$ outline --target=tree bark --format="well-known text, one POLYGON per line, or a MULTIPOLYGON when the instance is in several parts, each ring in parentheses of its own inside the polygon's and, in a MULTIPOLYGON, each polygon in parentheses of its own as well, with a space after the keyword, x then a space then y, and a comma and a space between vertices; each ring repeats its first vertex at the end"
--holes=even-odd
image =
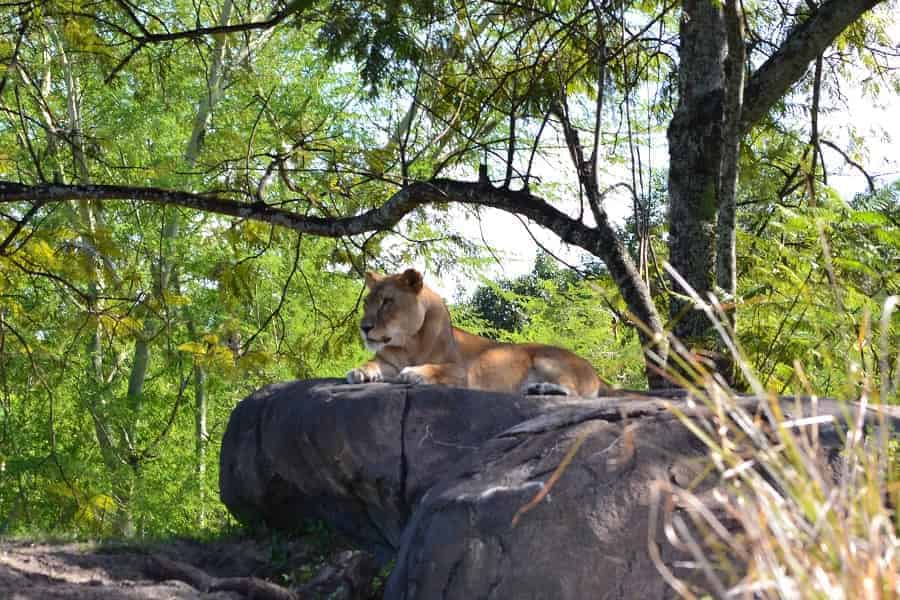
MULTIPOLYGON (((722 153, 718 191, 718 207, 716 227, 716 294, 732 332, 736 332, 737 324, 736 213, 736 203, 741 139, 740 122, 742 109, 746 60, 743 21, 740 0, 725 0, 724 9, 728 52, 725 61, 724 119, 722 137, 722 153)), ((721 340, 717 340, 716 364, 718 372, 736 389, 741 387, 734 359, 721 340)))
MULTIPOLYGON (((736 202, 741 135, 740 130, 746 58, 743 30, 743 17, 739 0, 726 0, 725 6, 728 52, 725 62, 725 75, 726 79, 721 176, 719 183, 717 225, 716 279, 719 290, 733 303, 736 295, 736 202)), ((733 327, 735 323, 735 309, 728 312, 733 327)))
POLYGON ((195 362, 193 370, 194 386, 195 444, 195 475, 197 479, 200 506, 198 518, 198 524, 202 530, 206 524, 206 493, 205 482, 207 466, 207 443, 209 436, 207 425, 207 417, 208 411, 206 382, 207 376, 204 367, 195 362))
MULTIPOLYGON (((210 116, 222 93, 226 82, 226 71, 225 58, 228 39, 225 34, 218 34, 212 52, 206 92, 199 101, 190 136, 184 155, 184 160, 188 170, 193 169, 201 153, 210 116)), ((200 505, 198 524, 201 528, 205 526, 205 488, 207 427, 206 374, 204 367, 195 361, 193 367, 194 388, 195 452, 194 458, 200 505)), ((176 267, 167 256, 161 255, 159 260, 157 293, 161 295, 174 283, 179 288, 174 271, 176 267)), ((166 248, 178 237, 180 229, 180 214, 173 210, 168 215, 162 231, 162 248, 166 248)), ((233 6, 233 0, 224 0, 218 23, 218 27, 228 27, 233 6)), ((135 350, 136 359, 141 352, 149 356, 149 348, 145 339, 137 339, 135 350)), ((191 337, 196 337, 196 330, 191 316, 185 312, 191 337)), ((140 384, 142 388, 145 373, 141 372, 140 384)))
MULTIPOLYGON (((805 72, 811 62, 846 28, 879 2, 875 0, 828 0, 818 7, 804 22, 797 26, 775 53, 756 71, 743 88, 743 103, 736 91, 728 92, 728 84, 736 85, 740 74, 730 66, 727 81, 725 65, 728 35, 733 38, 734 62, 740 59, 740 17, 734 4, 729 2, 731 30, 726 34, 725 4, 714 0, 685 0, 683 11, 679 68, 679 103, 668 130, 670 160, 669 183, 670 262, 704 301, 716 282, 729 293, 735 289, 733 254, 734 242, 733 196, 737 173, 737 149, 740 139, 805 72), (716 219, 720 220, 717 233, 716 219)), ((700 311, 691 309, 691 300, 677 295, 670 304, 675 335, 689 343, 698 342, 708 345, 711 325, 700 311)))
MULTIPOLYGON (((207 92, 200 100, 184 156, 187 168, 192 170, 200 154, 209 117, 224 87, 224 59, 227 42, 226 35, 218 35, 213 51, 207 92)), ((140 406, 147 369, 150 358, 149 340, 155 334, 155 326, 149 318, 149 314, 145 313, 145 324, 143 333, 135 341, 134 357, 127 395, 132 412, 136 415, 140 413, 140 406)), ((160 254, 154 276, 154 293, 160 297, 168 290, 174 266, 168 256, 160 254)), ((180 229, 180 219, 177 211, 169 211, 161 230, 161 252, 165 252, 170 243, 178 237, 180 229)), ((219 26, 224 27, 228 25, 233 4, 232 0, 225 0, 220 17, 219 26)))
MULTIPOLYGON (((679 103, 668 129, 670 162, 669 173, 669 231, 670 263, 703 299, 712 291, 715 273, 715 225, 720 168, 722 160, 722 131, 724 115, 724 101, 726 40, 722 5, 714 0, 687 0, 684 4, 681 28, 679 87, 679 103)), ((673 280, 673 290, 679 293, 672 298, 671 309, 675 336, 690 344, 706 336, 711 325, 701 311, 691 309, 692 301, 683 295, 688 293, 673 280)))

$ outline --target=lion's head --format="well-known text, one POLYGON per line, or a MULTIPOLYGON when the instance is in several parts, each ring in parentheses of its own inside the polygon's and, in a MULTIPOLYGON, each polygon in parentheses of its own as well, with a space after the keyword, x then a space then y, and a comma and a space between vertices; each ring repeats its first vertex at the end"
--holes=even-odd
POLYGON ((411 338, 422 328, 426 313, 426 307, 420 297, 423 287, 422 274, 413 269, 408 269, 402 273, 384 276, 369 272, 365 274, 365 282, 369 292, 364 303, 364 314, 360 324, 360 331, 367 349, 376 352, 387 346, 394 347, 405 347, 411 338))

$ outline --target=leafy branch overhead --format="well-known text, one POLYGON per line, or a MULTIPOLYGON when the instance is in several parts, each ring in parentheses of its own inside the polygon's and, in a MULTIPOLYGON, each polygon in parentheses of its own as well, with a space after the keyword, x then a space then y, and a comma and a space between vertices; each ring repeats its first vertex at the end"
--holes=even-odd
MULTIPOLYGON (((317 37, 333 57, 351 57, 361 65, 363 79, 374 86, 384 77, 412 96, 408 117, 420 112, 417 134, 410 139, 413 123, 404 117, 405 134, 389 144, 370 178, 352 156, 343 157, 347 164, 325 164, 322 169, 344 180, 340 195, 349 197, 351 207, 364 195, 363 205, 377 206, 356 216, 343 216, 340 209, 310 216, 320 206, 309 198, 273 201, 257 195, 277 171, 292 189, 284 166, 292 157, 265 151, 251 155, 256 165, 267 156, 273 158, 256 190, 244 192, 258 200, 248 207, 205 194, 193 195, 173 190, 119 186, 94 190, 35 186, 26 191, 7 184, 3 200, 30 199, 50 201, 61 192, 65 199, 122 198, 177 205, 236 217, 256 219, 310 233, 334 237, 393 229, 404 215, 426 203, 459 202, 500 208, 526 217, 600 257, 613 272, 634 315, 658 334, 662 324, 632 257, 623 251, 603 211, 596 173, 588 173, 579 133, 559 104, 561 97, 595 88, 600 100, 606 83, 597 86, 593 64, 607 66, 613 80, 626 75, 630 60, 642 60, 641 46, 658 46, 662 54, 643 58, 661 66, 667 26, 674 25, 672 5, 629 7, 637 19, 642 13, 647 24, 634 31, 627 23, 625 6, 598 5, 590 12, 575 6, 558 6, 554 12, 539 6, 359 4, 350 3, 331 13, 317 37), (588 176, 579 178, 595 219, 592 227, 565 215, 525 189, 511 202, 506 191, 520 159, 514 135, 516 121, 538 118, 541 112, 560 123, 577 169, 588 176), (501 192, 436 177, 456 164, 468 162, 481 148, 490 157, 502 122, 492 118, 508 112, 509 149, 497 158, 507 164, 501 192), (412 170, 431 185, 414 184, 384 195, 390 199, 382 203, 375 192, 360 194, 360 187, 388 173, 392 164, 406 179, 412 170), (286 203, 296 204, 303 214, 265 205, 286 203), (482 70, 480 81, 467 74, 473 66, 482 70), (507 20, 490 23, 498 10, 507 20), (619 26, 622 32, 618 45, 612 32, 619 26), (442 159, 431 147, 450 152, 442 159)), ((839 34, 879 2, 873 0, 831 1, 797 14, 789 32, 746 81, 737 135, 744 135, 803 76, 813 58, 823 52, 839 34)), ((683 78, 670 135, 673 171, 692 154, 677 148, 701 143, 690 136, 699 122, 716 123, 716 97, 726 83, 719 78, 704 82, 704 77, 724 67, 715 60, 708 64, 684 52, 694 46, 726 47, 725 33, 703 19, 722 20, 721 10, 704 2, 688 2, 682 9, 681 69, 683 78), (689 136, 672 137, 682 127, 689 136)), ((181 28, 150 12, 119 0, 112 17, 94 14, 98 33, 131 41, 133 50, 112 70, 112 75, 144 45, 190 40, 199 44, 207 36, 273 29, 292 16, 294 28, 321 22, 323 8, 314 3, 290 3, 258 18, 250 12, 242 22, 181 28)), ((687 206, 687 221, 674 231, 707 221, 703 207, 691 208, 705 182, 683 190, 674 179, 670 190, 675 207, 687 206)), ((682 244, 688 253, 715 254, 715 247, 700 234, 673 235, 672 261, 680 262, 682 244)), ((691 275, 696 266, 689 262, 676 265, 701 294, 709 288, 706 274, 691 275)), ((696 164, 685 168, 694 173, 718 153, 708 142, 697 148, 696 164)), ((599 109, 591 159, 596 167, 601 134, 599 109)), ((318 156, 324 148, 309 150, 301 138, 293 153, 318 156)), ((271 107, 263 106, 256 119, 276 120, 271 107)), ((252 186, 249 161, 240 186, 252 186)), ((535 138, 529 170, 541 137, 535 138)), ((76 10, 73 14, 85 20, 92 15, 76 10)), ((695 328, 682 333, 695 336, 701 330, 695 328)), ((531 174, 518 172, 527 183, 531 174)))

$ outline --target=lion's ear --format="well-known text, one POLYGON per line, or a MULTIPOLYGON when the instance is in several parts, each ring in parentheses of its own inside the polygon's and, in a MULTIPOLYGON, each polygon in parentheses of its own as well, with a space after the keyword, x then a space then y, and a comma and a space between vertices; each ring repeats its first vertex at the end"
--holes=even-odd
POLYGON ((423 278, 421 273, 414 269, 406 269, 401 276, 404 283, 409 286, 414 293, 418 293, 423 288, 423 278))
POLYGON ((370 291, 383 277, 373 272, 370 271, 365 273, 365 284, 370 291))

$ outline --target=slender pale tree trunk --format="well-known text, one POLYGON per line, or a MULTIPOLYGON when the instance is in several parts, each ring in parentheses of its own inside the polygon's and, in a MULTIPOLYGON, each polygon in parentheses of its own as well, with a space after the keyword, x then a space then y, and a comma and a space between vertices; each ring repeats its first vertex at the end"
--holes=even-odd
MULTIPOLYGON (((196 358, 193 367, 194 418, 195 424, 195 466, 194 470, 197 481, 200 508, 198 516, 198 526, 202 528, 206 526, 206 495, 205 480, 207 468, 207 444, 209 435, 207 425, 208 406, 207 401, 207 373, 201 364, 197 363, 196 358)), ((188 316, 188 330, 192 339, 197 339, 197 332, 193 320, 188 316)))
MULTIPOLYGON (((207 92, 200 100, 191 133, 184 156, 185 165, 189 169, 194 167, 201 151, 210 114, 224 87, 224 60, 227 38, 224 34, 217 38, 213 53, 207 92)), ((135 346, 135 358, 129 383, 129 397, 139 408, 139 399, 143 391, 149 354, 146 335, 137 339, 135 346)), ((175 266, 166 254, 161 254, 155 269, 154 294, 161 295, 170 287, 175 266)), ((180 229, 179 213, 175 208, 167 212, 161 233, 161 246, 164 252, 178 236, 180 229)), ((231 0, 225 0, 219 23, 220 27, 228 24, 233 4, 231 0)), ((154 326, 150 325, 151 329, 144 332, 152 335, 154 326)))
MULTIPOLYGON (((200 99, 192 127, 191 135, 184 154, 184 161, 187 169, 193 169, 201 152, 210 115, 225 86, 225 69, 224 60, 227 47, 227 35, 219 35, 216 39, 211 58, 207 92, 200 99)), ((145 312, 144 333, 135 340, 134 354, 127 395, 130 409, 134 415, 140 414, 146 375, 150 360, 149 341, 159 325, 145 312)), ((195 420, 198 425, 195 446, 196 471, 201 497, 201 526, 204 519, 202 506, 204 502, 203 493, 206 468, 206 446, 207 434, 205 430, 207 405, 206 400, 206 374, 202 366, 195 362, 193 367, 195 420)), ((161 252, 154 273, 154 294, 161 297, 177 279, 175 272, 177 267, 166 253, 178 236, 180 229, 179 212, 175 209, 167 210, 161 234, 161 252)), ((233 4, 232 0, 224 0, 218 26, 226 26, 230 20, 233 4)), ((188 316, 189 331, 195 329, 188 316)))
MULTIPOLYGON (((221 95, 226 83, 224 61, 226 51, 227 36, 217 37, 213 52, 208 85, 208 93, 201 99, 189 142, 185 154, 185 161, 189 168, 193 168, 199 156, 211 112, 221 95)), ((194 384, 195 442, 195 471, 199 493, 200 510, 198 518, 200 527, 205 527, 206 509, 205 479, 207 467, 207 444, 208 440, 207 421, 208 406, 206 385, 207 375, 203 366, 195 360, 193 368, 194 384)), ((225 0, 219 22, 221 27, 229 23, 232 7, 232 0, 225 0)), ((193 322, 189 317, 190 331, 195 329, 193 322)))
MULTIPOLYGON (((209 118, 213 109, 220 98, 226 84, 224 59, 227 47, 227 35, 218 35, 212 53, 207 89, 207 93, 201 97, 193 124, 191 136, 184 157, 188 167, 192 168, 200 154, 208 123, 209 118)), ((232 0, 224 0, 219 22, 220 27, 227 26, 230 19, 233 4, 232 0)))
MULTIPOLYGON (((115 533, 129 536, 133 531, 130 508, 137 473, 134 468, 125 458, 130 455, 131 436, 134 421, 129 419, 126 425, 118 427, 104 414, 102 407, 112 402, 108 392, 109 386, 104 371, 102 340, 102 323, 99 317, 102 312, 100 291, 106 288, 102 271, 98 266, 99 250, 96 246, 97 233, 102 224, 102 211, 99 202, 84 202, 78 204, 77 221, 82 233, 80 241, 89 281, 88 288, 88 309, 95 316, 86 348, 89 360, 89 375, 90 387, 88 403, 102 457, 112 479, 112 495, 116 500, 118 509, 113 522, 115 533)), ((55 35, 63 70, 63 77, 67 96, 66 109, 69 128, 68 137, 76 180, 84 186, 91 183, 90 170, 85 149, 84 125, 81 113, 81 93, 78 79, 61 35, 55 35)))
MULTIPOLYGON (((716 282, 720 291, 733 303, 736 295, 736 203, 741 133, 741 115, 743 104, 743 92, 746 69, 746 52, 744 42, 743 16, 739 0, 725 0, 725 15, 728 49, 725 65, 726 82, 724 116, 722 161, 717 222, 716 282)), ((735 325, 735 309, 728 312, 732 325, 735 325)))
POLYGON ((198 518, 198 524, 201 528, 206 526, 206 496, 205 479, 207 467, 207 444, 208 440, 207 417, 208 412, 206 383, 207 377, 205 370, 199 365, 195 365, 194 370, 195 447, 196 472, 199 488, 200 511, 198 518))
MULTIPOLYGON (((39 110, 44 128, 48 132, 47 161, 53 165, 52 177, 53 183, 66 183, 66 178, 62 148, 71 140, 79 150, 72 151, 72 155, 80 158, 77 178, 81 184, 86 181, 86 165, 81 140, 76 81, 61 40, 44 30, 43 49, 45 70, 41 75, 39 83, 34 82, 25 70, 18 66, 17 73, 26 86, 40 90, 39 110), (53 80, 51 66, 52 59, 57 51, 62 58, 65 71, 63 81, 67 95, 66 118, 74 124, 79 133, 73 134, 62 131, 44 99, 51 96, 53 80)), ((99 413, 98 407, 102 402, 101 395, 104 382, 100 324, 98 320, 91 329, 85 348, 86 361, 85 378, 87 383, 85 391, 87 407, 91 414, 104 463, 113 471, 119 463, 105 422, 99 413)), ((65 212, 73 229, 82 232, 78 242, 84 247, 90 246, 95 232, 94 220, 91 216, 91 207, 64 203, 65 212)), ((97 299, 98 281, 100 274, 90 254, 83 253, 85 271, 88 275, 88 291, 87 310, 98 314, 97 299)))
MULTIPOLYGON (((741 118, 746 68, 746 51, 744 43, 743 17, 740 0, 726 0, 724 9, 728 52, 725 62, 724 120, 722 136, 722 160, 720 171, 716 233, 716 276, 717 296, 724 308, 724 314, 733 332, 737 332, 736 230, 736 202, 738 182, 741 134, 741 118)), ((740 387, 740 378, 736 369, 733 356, 722 347, 717 353, 717 369, 733 386, 740 387)))

